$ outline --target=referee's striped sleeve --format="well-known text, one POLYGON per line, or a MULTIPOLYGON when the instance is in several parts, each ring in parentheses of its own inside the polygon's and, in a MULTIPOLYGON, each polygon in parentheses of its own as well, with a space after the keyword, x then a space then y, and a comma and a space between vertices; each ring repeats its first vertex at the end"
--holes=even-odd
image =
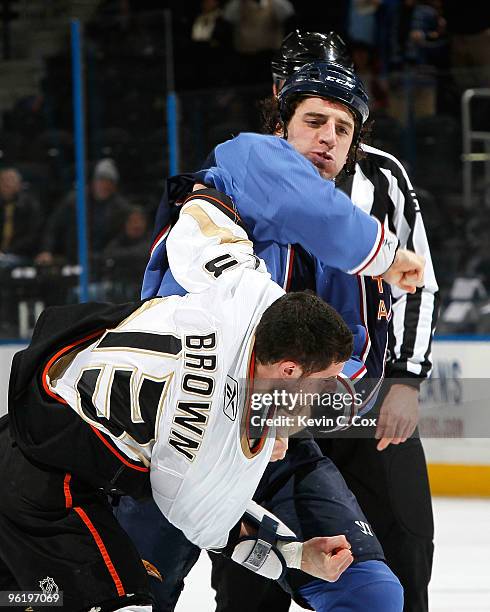
POLYGON ((357 168, 363 175, 363 180, 358 180, 356 175, 352 185, 352 198, 354 202, 362 195, 355 192, 360 189, 372 189, 371 199, 372 203, 370 212, 388 226, 398 237, 401 248, 408 248, 423 256, 426 261, 424 280, 426 284, 414 294, 408 294, 392 286, 393 300, 393 314, 389 332, 389 341, 390 355, 386 371, 387 377, 412 379, 412 383, 416 385, 430 374, 432 367, 431 346, 439 309, 439 292, 433 266, 427 237, 418 200, 409 178, 401 163, 392 156, 371 147, 364 147, 369 156, 357 168))

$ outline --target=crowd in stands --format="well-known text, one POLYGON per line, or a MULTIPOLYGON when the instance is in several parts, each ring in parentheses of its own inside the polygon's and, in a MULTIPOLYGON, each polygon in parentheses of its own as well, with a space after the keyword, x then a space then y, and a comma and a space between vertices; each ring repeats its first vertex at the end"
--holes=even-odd
MULTIPOLYGON (((462 206, 460 94, 469 87, 490 87, 490 3, 483 3, 474 14, 459 0, 337 0, 331 3, 308 0, 190 0, 186 2, 147 0, 103 0, 84 28, 88 164, 90 180, 87 189, 88 240, 92 262, 100 281, 117 271, 131 275, 135 284, 125 283, 127 298, 136 297, 151 235, 152 220, 169 169, 165 116, 169 60, 173 64, 179 108, 180 171, 192 170, 202 162, 214 145, 244 130, 261 130, 257 101, 270 94, 270 61, 286 33, 296 28, 306 31, 336 31, 348 42, 357 69, 369 86, 374 123, 371 143, 393 153, 404 162, 417 190, 430 235, 438 279, 448 293, 456 275, 477 276, 490 293, 490 263, 485 247, 490 238, 487 216, 490 190, 483 172, 476 173, 478 187, 471 212, 462 206), (171 26, 173 57, 169 58, 168 31, 171 26)), ((0 272, 22 263, 45 269, 77 263, 76 213, 74 188, 75 170, 71 85, 71 62, 67 24, 67 40, 59 53, 45 59, 44 77, 37 92, 22 98, 3 115, 0 131, 0 272)), ((490 131, 489 107, 482 103, 476 111, 476 129, 490 131)))
MULTIPOLYGON (((23 187, 21 174, 14 168, 5 168, 0 171, 0 265, 7 266, 33 263, 48 266, 55 265, 76 264, 78 260, 77 241, 77 207, 75 191, 70 191, 58 204, 44 220, 37 198, 23 187)), ((146 259, 150 243, 150 230, 147 211, 142 207, 133 205, 118 191, 119 173, 113 160, 108 158, 99 161, 95 166, 86 194, 87 236, 88 248, 92 257, 102 257, 124 260, 130 258, 146 259)))

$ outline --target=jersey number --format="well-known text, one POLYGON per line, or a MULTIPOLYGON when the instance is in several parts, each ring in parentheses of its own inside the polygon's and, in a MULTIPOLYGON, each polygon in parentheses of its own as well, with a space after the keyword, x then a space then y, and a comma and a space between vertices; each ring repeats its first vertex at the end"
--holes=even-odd
MULTIPOLYGON (((128 433, 139 445, 145 445, 154 440, 158 414, 162 408, 165 393, 165 388, 170 379, 171 374, 158 381, 144 375, 140 376, 137 389, 135 385, 137 369, 113 368, 105 390, 100 388, 105 369, 94 367, 83 371, 77 383, 77 390, 80 400, 80 407, 84 417, 89 421, 101 425, 115 437, 120 438, 128 433), (105 394, 104 408, 96 407, 94 398, 101 392, 105 394)), ((123 333, 109 332, 96 347, 96 351, 113 349, 130 351, 139 350, 177 356, 181 351, 181 341, 176 336, 135 332, 123 333)))
POLYGON ((239 262, 235 259, 229 254, 225 254, 217 257, 207 262, 204 267, 211 274, 217 279, 226 269, 233 268, 239 265, 239 262))

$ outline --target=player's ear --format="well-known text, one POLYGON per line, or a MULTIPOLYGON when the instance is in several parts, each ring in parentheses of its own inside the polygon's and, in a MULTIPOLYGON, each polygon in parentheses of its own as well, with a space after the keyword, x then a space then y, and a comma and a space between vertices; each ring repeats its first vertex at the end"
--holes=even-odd
POLYGON ((275 136, 282 138, 286 138, 286 132, 283 121, 279 121, 276 126, 275 128, 274 135, 275 136))
POLYGON ((302 370, 300 366, 295 362, 291 360, 286 360, 279 363, 279 371, 281 378, 286 379, 295 379, 300 378, 302 374, 302 370))

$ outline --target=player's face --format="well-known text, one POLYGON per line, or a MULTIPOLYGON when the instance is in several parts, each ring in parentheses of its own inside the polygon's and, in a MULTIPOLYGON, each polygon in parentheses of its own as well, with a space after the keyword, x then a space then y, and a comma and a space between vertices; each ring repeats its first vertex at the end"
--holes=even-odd
POLYGON ((288 141, 296 150, 312 162, 319 171, 322 177, 326 179, 331 179, 337 176, 346 162, 348 153, 353 139, 355 125, 353 116, 345 106, 337 102, 314 97, 303 100, 297 107, 294 114, 287 127, 288 141))
MULTIPOLYGON (((259 378, 281 379, 283 381, 290 379, 292 381, 300 379, 319 379, 335 381, 345 364, 345 362, 333 363, 327 368, 311 374, 304 375, 301 367, 298 363, 289 360, 285 360, 272 365, 265 375, 259 376, 259 378)), ((259 368, 256 372, 260 372, 259 368)))
POLYGON ((335 386, 337 376, 341 373, 342 369, 345 364, 345 362, 331 364, 328 368, 311 374, 303 378, 310 379, 321 379, 325 381, 332 381, 335 386))
POLYGON ((345 362, 331 364, 328 368, 311 374, 304 375, 301 370, 296 374, 301 381, 301 386, 307 388, 309 392, 326 393, 334 393, 337 388, 337 378, 341 372, 345 364, 345 362))

